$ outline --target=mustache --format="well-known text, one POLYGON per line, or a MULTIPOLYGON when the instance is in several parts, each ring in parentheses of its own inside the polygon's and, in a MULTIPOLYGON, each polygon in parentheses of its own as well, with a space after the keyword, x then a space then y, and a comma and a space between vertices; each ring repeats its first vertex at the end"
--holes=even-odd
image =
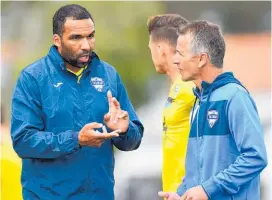
POLYGON ((81 51, 83 52, 79 54, 78 57, 91 56, 92 52, 86 51, 81 51))

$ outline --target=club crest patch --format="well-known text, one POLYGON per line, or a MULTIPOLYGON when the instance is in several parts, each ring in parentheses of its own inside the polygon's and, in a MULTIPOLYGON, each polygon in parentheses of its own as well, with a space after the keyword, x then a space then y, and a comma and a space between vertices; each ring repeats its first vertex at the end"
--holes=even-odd
POLYGON ((180 86, 178 85, 176 85, 174 91, 174 97, 172 98, 176 98, 176 97, 178 94, 180 90, 180 86))
POLYGON ((217 110, 209 110, 207 114, 207 118, 210 128, 212 128, 217 121, 219 116, 219 114, 217 110))
POLYGON ((102 78, 96 77, 92 77, 90 81, 92 86, 98 91, 101 92, 103 91, 105 84, 102 78))

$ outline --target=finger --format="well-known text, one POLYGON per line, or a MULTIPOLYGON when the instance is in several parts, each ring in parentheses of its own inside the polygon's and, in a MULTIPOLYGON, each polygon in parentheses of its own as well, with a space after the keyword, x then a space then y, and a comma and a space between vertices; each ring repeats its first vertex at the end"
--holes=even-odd
POLYGON ((188 196, 186 196, 186 198, 185 196, 183 200, 193 200, 193 198, 188 196))
POLYGON ((162 197, 168 198, 169 197, 169 193, 160 191, 159 190, 158 194, 161 198, 162 197))
POLYGON ((181 198, 181 200, 187 200, 187 192, 185 192, 181 198))
POLYGON ((115 131, 114 131, 110 133, 101 133, 98 131, 96 131, 94 136, 98 139, 102 140, 109 139, 114 137, 118 137, 119 136, 119 132, 121 131, 117 130, 115 131))
POLYGON ((108 103, 109 105, 109 112, 110 112, 113 106, 112 101, 112 94, 110 90, 107 92, 108 103))
POLYGON ((84 128, 88 129, 101 128, 102 128, 103 125, 101 123, 93 122, 91 123, 89 123, 84 126, 84 128))
POLYGON ((106 127, 104 126, 102 127, 103 133, 107 133, 106 134, 108 133, 106 127))
POLYGON ((109 90, 107 93, 108 102, 109 106, 109 113, 110 117, 109 121, 112 121, 114 116, 115 108, 113 103, 113 99, 111 91, 109 90))
POLYGON ((108 136, 110 135, 110 138, 115 137, 119 137, 119 133, 122 132, 120 130, 117 130, 113 131, 110 133, 105 134, 108 136))
POLYGON ((112 119, 112 123, 117 123, 118 120, 120 115, 121 115, 122 111, 117 111, 119 112, 115 112, 112 119))
POLYGON ((97 132, 93 129, 87 129, 87 131, 85 133, 85 137, 89 138, 91 134, 92 135, 96 133, 97 132))
POLYGON ((116 98, 114 96, 112 99, 113 104, 117 110, 120 110, 120 104, 116 98))
POLYGON ((186 197, 184 196, 182 196, 180 200, 186 200, 186 197))
POLYGON ((102 133, 102 137, 104 138, 100 138, 104 140, 109 139, 116 137, 117 137, 120 135, 116 132, 111 132, 113 133, 108 133, 106 134, 102 133))
POLYGON ((117 121, 117 112, 115 111, 111 113, 110 121, 113 123, 116 123, 117 121))
POLYGON ((117 117, 120 119, 127 119, 128 117, 128 112, 126 111, 122 111, 120 115, 117 117))
POLYGON ((110 120, 111 115, 112 114, 108 113, 104 115, 104 122, 109 122, 110 120))
POLYGON ((117 123, 119 112, 121 111, 119 102, 117 100, 114 96, 113 99, 112 97, 115 112, 114 112, 112 117, 113 123, 117 123))
POLYGON ((99 144, 98 142, 96 146, 99 148, 101 147, 104 142, 104 139, 103 141, 99 141, 99 144))

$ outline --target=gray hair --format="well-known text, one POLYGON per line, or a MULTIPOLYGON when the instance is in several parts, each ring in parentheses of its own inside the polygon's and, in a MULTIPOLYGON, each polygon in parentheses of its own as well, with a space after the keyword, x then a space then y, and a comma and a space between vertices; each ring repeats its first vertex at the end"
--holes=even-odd
POLYGON ((188 33, 191 35, 191 52, 196 55, 202 53, 207 53, 210 59, 210 61, 214 66, 218 68, 222 68, 223 66, 223 61, 225 53, 225 43, 222 32, 220 26, 211 23, 207 21, 192 21, 192 22, 182 27, 180 27, 179 31, 178 29, 179 35, 184 35, 188 33))

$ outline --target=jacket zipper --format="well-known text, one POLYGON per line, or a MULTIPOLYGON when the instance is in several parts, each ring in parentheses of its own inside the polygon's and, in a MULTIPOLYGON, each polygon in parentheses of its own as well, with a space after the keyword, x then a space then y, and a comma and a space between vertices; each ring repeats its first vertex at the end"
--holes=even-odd
MULTIPOLYGON (((79 95, 79 97, 83 113, 84 120, 84 124, 82 125, 85 125, 87 121, 86 120, 87 117, 85 115, 85 110, 86 110, 85 108, 83 95, 81 90, 82 86, 81 88, 81 84, 80 82, 83 77, 83 72, 80 79, 79 80, 77 76, 77 84, 79 95)), ((84 185, 84 190, 83 190, 87 198, 88 192, 88 186, 90 185, 89 181, 90 179, 90 175, 88 171, 87 179, 84 185)), ((86 158, 88 157, 86 154, 86 158)), ((86 153, 85 151, 84 153, 86 153)))
POLYGON ((199 185, 201 180, 200 175, 201 177, 200 170, 200 144, 199 140, 200 142, 199 131, 199 118, 200 106, 202 99, 202 94, 203 90, 202 89, 200 96, 199 107, 197 113, 197 154, 198 170, 198 183, 199 185))

